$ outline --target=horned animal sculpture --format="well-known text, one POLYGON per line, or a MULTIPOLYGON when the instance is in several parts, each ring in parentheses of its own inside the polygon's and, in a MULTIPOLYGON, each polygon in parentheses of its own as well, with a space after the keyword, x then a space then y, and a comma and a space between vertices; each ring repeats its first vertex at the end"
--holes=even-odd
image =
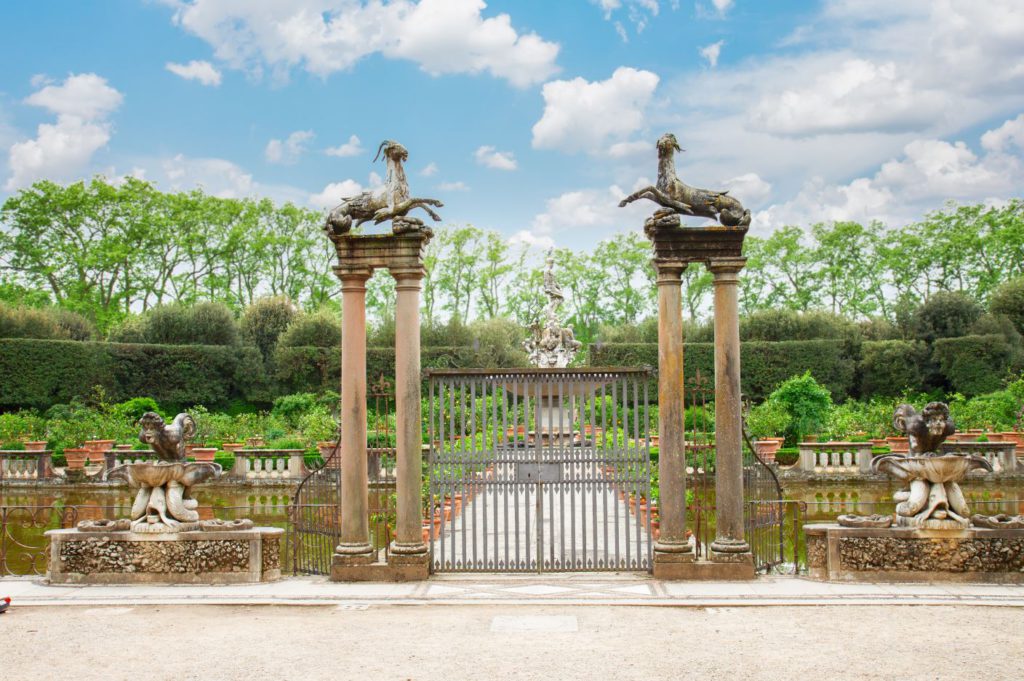
POLYGON ((655 219, 675 214, 706 217, 720 221, 722 225, 732 227, 748 227, 751 220, 750 211, 744 208, 738 200, 728 195, 728 191, 713 191, 692 187, 682 182, 676 175, 674 153, 682 150, 673 134, 667 133, 657 141, 658 160, 659 158, 657 184, 641 189, 622 200, 618 206, 623 207, 636 200, 646 198, 664 207, 653 215, 655 219))
POLYGON ((344 198, 341 203, 329 213, 324 229, 328 236, 345 234, 353 228, 371 220, 376 224, 393 219, 393 228, 396 233, 418 229, 422 222, 405 216, 414 208, 423 208, 435 222, 442 218, 430 206, 443 207, 443 203, 437 199, 423 198, 411 198, 403 163, 408 159, 408 152, 404 146, 392 140, 386 140, 380 146, 374 161, 383 156, 387 165, 387 172, 384 187, 376 191, 365 191, 353 197, 344 198))

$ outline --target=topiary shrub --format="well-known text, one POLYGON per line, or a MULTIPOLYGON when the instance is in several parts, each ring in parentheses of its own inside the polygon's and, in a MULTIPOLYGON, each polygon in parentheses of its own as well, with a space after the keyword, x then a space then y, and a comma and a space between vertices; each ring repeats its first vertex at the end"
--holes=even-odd
POLYGON ((983 311, 980 305, 973 299, 962 293, 954 292, 938 292, 929 298, 915 310, 912 317, 911 326, 915 338, 931 343, 937 339, 958 337, 970 334, 972 327, 981 315, 983 311))
POLYGON ((55 307, 47 309, 47 313, 61 329, 67 332, 67 337, 72 340, 87 341, 96 339, 98 335, 95 325, 83 315, 64 308, 55 307))
POLYGON ((306 347, 339 348, 341 341, 341 322, 333 315, 325 311, 312 314, 305 314, 295 317, 278 339, 278 346, 285 347, 306 347))
POLYGON ((270 359, 281 335, 298 314, 298 309, 289 299, 283 296, 261 298, 247 308, 243 314, 241 321, 241 327, 244 338, 256 346, 265 360, 270 359))
POLYGON ((185 342, 189 344, 220 345, 237 345, 240 341, 240 333, 233 314, 227 306, 218 302, 200 302, 188 309, 188 321, 191 341, 185 342))
POLYGON ((989 299, 989 310, 992 314, 1005 316, 1013 323, 1018 333, 1024 334, 1024 276, 1003 283, 993 291, 989 299))
POLYGON ((920 341, 884 340, 864 342, 861 346, 861 359, 859 364, 860 384, 860 395, 865 396, 897 396, 909 389, 915 389, 921 386, 929 356, 928 349, 925 343, 920 341))
POLYGON ((969 335, 964 337, 939 339, 934 343, 933 350, 934 361, 938 364, 944 377, 953 391, 969 396, 992 392, 1002 387, 1005 378, 1011 373, 1019 369, 1021 360, 1019 348, 1015 348, 1002 335, 969 335))

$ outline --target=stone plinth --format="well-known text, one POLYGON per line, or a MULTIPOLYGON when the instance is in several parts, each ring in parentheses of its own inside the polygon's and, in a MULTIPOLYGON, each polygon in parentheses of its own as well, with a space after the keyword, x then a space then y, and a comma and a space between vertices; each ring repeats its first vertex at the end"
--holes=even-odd
POLYGON ((182 532, 171 534, 140 534, 126 531, 84 532, 77 529, 51 530, 46 533, 52 543, 48 579, 52 584, 231 584, 275 581, 281 577, 280 541, 284 533, 281 528, 259 527, 253 529, 182 532))
POLYGON ((874 582, 945 582, 1024 583, 1024 530, 972 528, 961 530, 927 530, 903 527, 881 528, 849 528, 831 524, 812 524, 804 527, 807 546, 807 556, 810 578, 823 581, 874 582))

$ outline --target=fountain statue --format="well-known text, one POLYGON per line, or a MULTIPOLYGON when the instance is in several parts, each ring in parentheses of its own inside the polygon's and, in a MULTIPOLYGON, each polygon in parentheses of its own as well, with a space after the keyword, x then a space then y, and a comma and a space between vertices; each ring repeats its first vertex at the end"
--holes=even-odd
POLYGON ((156 412, 146 412, 139 421, 141 429, 139 440, 152 446, 158 461, 123 464, 109 470, 108 479, 123 480, 138 491, 131 510, 131 531, 141 533, 185 532, 200 529, 197 501, 190 496, 190 488, 202 482, 219 477, 222 472, 221 465, 214 463, 187 462, 186 443, 196 434, 196 424, 193 418, 185 413, 178 414, 169 426, 156 412))
POLYGON ((808 524, 804 526, 809 574, 812 579, 851 581, 947 581, 1024 582, 1024 516, 971 514, 960 484, 972 470, 994 471, 992 464, 982 456, 942 451, 943 442, 956 431, 947 404, 932 401, 919 412, 907 403, 895 409, 893 427, 909 438, 909 452, 879 456, 872 461, 872 469, 889 475, 906 484, 893 497, 897 503, 894 515, 841 515, 835 524, 808 524))
POLYGON ((564 301, 564 294, 554 275, 554 259, 552 251, 548 252, 544 276, 544 292, 549 301, 545 309, 545 323, 538 321, 531 326, 532 336, 523 344, 529 355, 530 363, 539 368, 565 368, 570 364, 583 344, 576 340, 571 328, 563 327, 558 317, 558 311, 564 301))

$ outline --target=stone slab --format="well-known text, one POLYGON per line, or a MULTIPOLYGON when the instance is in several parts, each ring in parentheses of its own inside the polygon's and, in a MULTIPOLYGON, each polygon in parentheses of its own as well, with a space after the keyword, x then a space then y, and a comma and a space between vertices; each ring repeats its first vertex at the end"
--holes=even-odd
POLYGON ((376 561, 363 562, 346 557, 335 555, 332 565, 330 576, 331 582, 401 582, 422 581, 429 578, 429 558, 427 553, 420 556, 402 556, 391 553, 390 562, 376 561))
POLYGON ((51 555, 47 578, 51 584, 240 584, 273 581, 281 578, 280 542, 285 530, 271 527, 259 527, 246 530, 201 531, 159 534, 141 534, 130 532, 83 532, 76 529, 52 530, 46 533, 51 543, 51 555))
POLYGON ((831 524, 814 524, 805 526, 809 575, 811 579, 826 581, 869 582, 930 582, 1015 584, 1024 583, 1024 530, 973 528, 958 530, 932 530, 902 527, 882 528, 849 528, 831 524))

